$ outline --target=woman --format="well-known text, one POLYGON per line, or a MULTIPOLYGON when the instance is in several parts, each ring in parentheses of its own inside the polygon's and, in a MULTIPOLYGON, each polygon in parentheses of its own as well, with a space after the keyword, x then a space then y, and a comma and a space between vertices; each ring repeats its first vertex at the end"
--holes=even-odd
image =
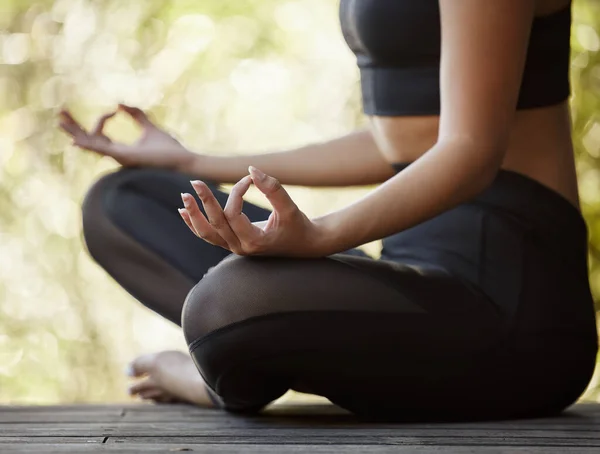
POLYGON ((132 374, 143 378, 131 392, 156 401, 175 399, 242 412, 255 412, 290 389, 319 394, 362 417, 402 420, 475 420, 548 415, 560 411, 576 400, 591 379, 598 346, 586 264, 586 227, 579 210, 568 109, 569 83, 570 0, 420 0, 341 0, 340 16, 343 32, 359 63, 365 114, 370 116, 370 128, 337 139, 288 151, 252 156, 221 157, 193 154, 155 125, 138 109, 122 106, 146 131, 135 147, 114 143, 102 133, 106 115, 89 134, 66 112, 62 112, 62 128, 73 136, 75 145, 113 157, 126 168, 99 180, 88 193, 83 209, 85 238, 92 256, 129 292, 154 311, 182 326, 192 357, 174 351, 145 356, 132 362, 132 374), (280 183, 313 186, 381 185, 351 206, 311 220, 296 206, 280 183), (241 202, 251 183, 264 193, 274 211, 241 202), (383 238, 382 258, 376 261, 353 247, 383 238), (237 182, 228 196, 217 187, 219 183, 237 182))

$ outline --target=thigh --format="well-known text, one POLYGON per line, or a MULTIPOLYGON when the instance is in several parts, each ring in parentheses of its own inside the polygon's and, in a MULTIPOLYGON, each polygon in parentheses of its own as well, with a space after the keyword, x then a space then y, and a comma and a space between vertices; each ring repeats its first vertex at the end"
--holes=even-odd
MULTIPOLYGON (((467 363, 493 349, 499 340, 501 323, 494 305, 482 295, 445 271, 435 267, 417 269, 400 264, 344 255, 337 255, 323 259, 307 260, 233 257, 224 261, 207 275, 189 294, 184 311, 184 330, 193 358, 210 387, 221 397, 227 406, 235 408, 258 408, 293 387, 320 394, 354 411, 377 402, 375 394, 368 397, 369 389, 390 392, 389 384, 393 382, 402 388, 403 384, 431 383, 441 377, 449 365, 467 363)), ((423 394, 404 386, 406 396, 423 394)), ((422 391, 434 389, 421 386, 422 391)))

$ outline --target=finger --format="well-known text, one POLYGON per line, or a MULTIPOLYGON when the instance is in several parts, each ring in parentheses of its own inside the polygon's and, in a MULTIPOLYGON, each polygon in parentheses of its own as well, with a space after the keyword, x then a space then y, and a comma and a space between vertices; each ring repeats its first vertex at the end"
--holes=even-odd
POLYGON ((65 109, 64 109, 59 112, 59 116, 61 117, 62 121, 75 124, 79 126, 79 123, 77 122, 69 111, 65 109))
POLYGON ((223 210, 219 203, 211 191, 205 183, 199 180, 190 181, 202 203, 210 224, 227 243, 230 247, 230 250, 239 252, 240 241, 231 228, 226 218, 223 210))
POLYGON ((74 129, 72 125, 60 122, 59 127, 72 137, 73 141, 72 144, 77 147, 84 149, 93 151, 102 155, 117 158, 119 157, 119 150, 116 150, 112 143, 104 136, 90 136, 80 130, 74 129))
POLYGON ((65 131, 74 136, 85 135, 87 136, 87 132, 72 116, 68 111, 64 110, 59 113, 60 119, 61 120, 60 125, 65 131))
POLYGON ((103 135, 103 131, 106 121, 111 118, 115 116, 117 112, 115 111, 116 112, 109 113, 102 116, 101 116, 92 132, 92 135, 103 135))
POLYGON ((234 185, 229 195, 224 211, 225 216, 229 224, 236 235, 242 243, 251 241, 262 233, 261 229, 252 224, 248 217, 242 212, 243 204, 243 197, 248 190, 252 182, 251 176, 247 175, 234 185))
POLYGON ((59 115, 61 120, 58 126, 68 134, 72 136, 74 140, 73 144, 80 147, 88 149, 92 146, 92 138, 88 133, 72 116, 68 111, 62 110, 59 115))
POLYGON ((154 126, 153 122, 149 119, 146 113, 140 109, 136 107, 129 106, 124 104, 119 104, 118 107, 132 117, 139 125, 144 126, 154 126))
POLYGON ((64 131, 73 139, 72 144, 77 147, 98 152, 104 155, 108 155, 110 150, 105 150, 101 147, 94 147, 94 139, 88 135, 88 134, 72 124, 66 123, 60 122, 59 127, 64 131))
POLYGON ((240 180, 235 184, 230 192, 229 196, 226 203, 224 211, 226 212, 231 212, 231 214, 239 214, 242 212, 243 204, 243 197, 248 190, 252 182, 252 178, 249 174, 240 180))
POLYGON ((195 235, 199 237, 199 236, 194 227, 191 221, 189 214, 185 208, 181 209, 181 207, 178 211, 185 223, 188 227, 195 235))
POLYGON ((185 208, 188 213, 192 226, 199 237, 210 243, 224 248, 229 250, 228 243, 219 234, 208 221, 200 210, 194 198, 190 194, 182 193, 181 195, 185 208))
POLYGON ((255 185, 267 198, 276 212, 284 215, 298 210, 298 207, 276 178, 267 175, 258 169, 252 166, 249 167, 250 174, 255 185))
MULTIPOLYGON (((68 111, 62 110, 59 114, 61 120, 58 126, 69 135, 73 138, 73 145, 80 148, 93 151, 105 156, 109 156, 119 160, 120 155, 124 155, 127 150, 119 150, 111 140, 103 134, 97 135, 91 135, 83 128, 79 124, 68 111)), ((122 147, 128 148, 124 144, 122 147)), ((106 115, 108 118, 111 114, 106 115)))
POLYGON ((73 124, 64 122, 60 122, 59 127, 70 136, 73 138, 80 137, 87 137, 86 133, 82 131, 75 126, 73 124))

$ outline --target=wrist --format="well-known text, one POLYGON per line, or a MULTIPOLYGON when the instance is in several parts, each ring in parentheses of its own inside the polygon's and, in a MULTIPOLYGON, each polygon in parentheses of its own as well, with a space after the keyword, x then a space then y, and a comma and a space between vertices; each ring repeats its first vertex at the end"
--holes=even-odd
POLYGON ((319 251, 319 255, 325 256, 341 252, 351 248, 353 246, 346 246, 346 242, 343 237, 342 231, 336 218, 333 213, 329 214, 312 219, 313 224, 316 226, 318 232, 316 241, 315 242, 316 249, 319 251))
POLYGON ((204 170, 206 166, 205 163, 207 156, 196 153, 190 151, 188 155, 183 157, 183 158, 176 161, 175 170, 179 172, 195 176, 196 177, 205 178, 203 170, 204 170))

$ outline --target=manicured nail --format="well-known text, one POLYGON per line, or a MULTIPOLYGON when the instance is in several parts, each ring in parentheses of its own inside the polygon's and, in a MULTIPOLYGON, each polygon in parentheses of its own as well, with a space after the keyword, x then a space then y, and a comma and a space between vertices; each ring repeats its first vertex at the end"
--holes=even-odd
POLYGON ((134 377, 134 370, 131 364, 129 364, 125 367, 124 371, 125 375, 130 377, 134 377))
POLYGON ((185 207, 188 207, 190 202, 189 201, 189 197, 192 197, 189 194, 185 193, 181 193, 181 197, 183 201, 185 207))
POLYGON ((198 195, 202 195, 204 192, 204 186, 200 180, 192 180, 194 181, 190 181, 190 182, 192 186, 198 194, 198 195))
POLYGON ((252 166, 248 166, 250 167, 248 168, 249 172, 259 180, 261 181, 265 179, 267 177, 266 176, 263 172, 256 168, 252 166))
POLYGON ((179 214, 183 216, 183 214, 186 210, 182 208, 178 208, 178 210, 179 214))

